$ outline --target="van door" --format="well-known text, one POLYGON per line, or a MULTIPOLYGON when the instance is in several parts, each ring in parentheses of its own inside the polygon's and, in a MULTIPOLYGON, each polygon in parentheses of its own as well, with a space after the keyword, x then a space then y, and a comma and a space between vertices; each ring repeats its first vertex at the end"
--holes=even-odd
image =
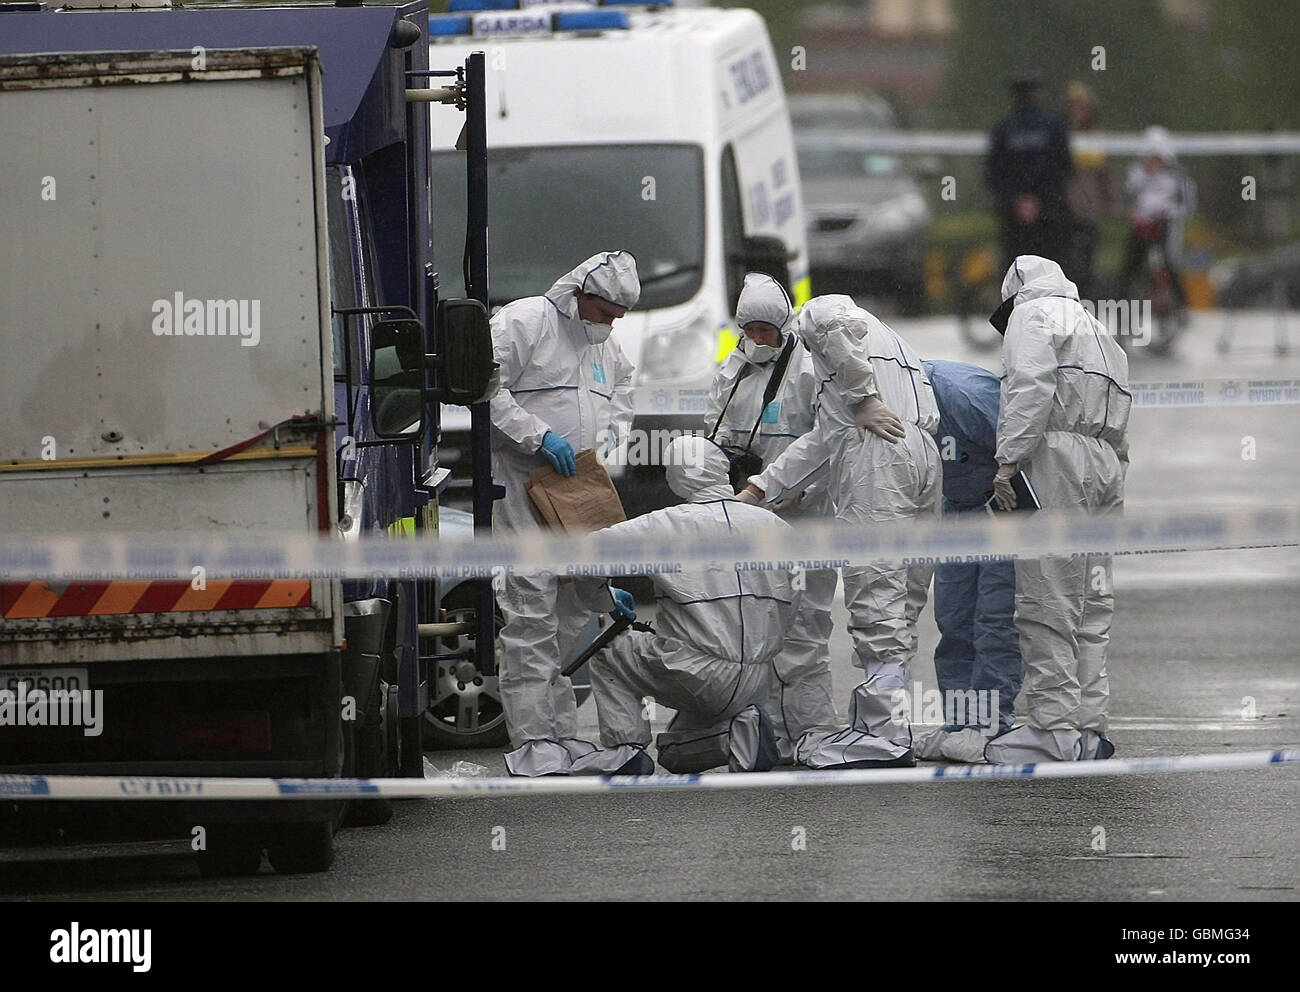
POLYGON ((745 275, 744 246, 745 228, 739 178, 735 158, 735 151, 730 143, 723 148, 721 159, 720 179, 723 261, 725 275, 726 313, 734 315, 745 275))
POLYGON ((797 167, 789 125, 782 106, 781 114, 771 114, 755 127, 734 139, 724 147, 721 165, 721 186, 723 233, 729 302, 733 313, 744 271, 743 244, 746 237, 763 236, 779 238, 786 247, 791 283, 791 294, 797 306, 809 299, 810 287, 804 216, 797 167))

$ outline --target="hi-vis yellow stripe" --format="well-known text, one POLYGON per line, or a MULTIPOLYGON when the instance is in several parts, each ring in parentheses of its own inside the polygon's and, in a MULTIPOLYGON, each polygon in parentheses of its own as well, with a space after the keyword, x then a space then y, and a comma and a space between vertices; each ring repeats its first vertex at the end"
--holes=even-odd
MULTIPOLYGON (((721 364, 731 352, 739 341, 739 336, 735 327, 729 325, 725 325, 719 329, 714 358, 715 364, 721 364)), ((793 303, 796 308, 800 307, 811 299, 811 276, 805 276, 795 282, 793 287, 794 291, 793 303)))
POLYGON ((811 276, 805 276, 795 282, 793 287, 794 291, 794 297, 793 302, 796 307, 800 307, 812 298, 811 276))
POLYGON ((733 327, 728 324, 719 329, 717 347, 714 358, 715 364, 721 364, 731 352, 739 341, 739 337, 733 327))

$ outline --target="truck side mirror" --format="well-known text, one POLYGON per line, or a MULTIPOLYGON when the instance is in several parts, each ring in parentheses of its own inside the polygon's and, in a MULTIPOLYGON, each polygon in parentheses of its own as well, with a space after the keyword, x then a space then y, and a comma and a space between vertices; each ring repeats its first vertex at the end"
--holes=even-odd
POLYGON ((439 372, 437 398, 445 404, 468 405, 490 399, 496 390, 498 364, 494 361, 491 331, 486 307, 475 299, 453 299, 441 301, 438 306, 437 344, 439 357, 437 365, 439 372))
POLYGON ((387 319, 376 322, 371 328, 370 377, 370 402, 372 426, 377 437, 385 439, 419 437, 423 432, 425 416, 424 387, 425 353, 423 324, 413 319, 387 319))
POLYGON ((790 279, 787 250, 785 244, 779 237, 763 235, 745 237, 743 244, 743 252, 746 271, 767 274, 781 284, 788 294, 793 295, 790 279))

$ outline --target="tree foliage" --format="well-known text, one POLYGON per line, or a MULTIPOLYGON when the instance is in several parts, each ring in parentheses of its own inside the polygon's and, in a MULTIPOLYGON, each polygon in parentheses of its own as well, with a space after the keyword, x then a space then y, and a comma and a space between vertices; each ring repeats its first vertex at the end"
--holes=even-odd
MULTIPOLYGON (((1158 0, 953 0, 954 30, 950 38, 942 98, 924 117, 936 127, 983 128, 1004 114, 1008 105, 1007 80, 1013 72, 1031 72, 1042 79, 1044 103, 1062 108, 1066 83, 1077 78, 1097 93, 1105 129, 1135 130, 1156 122, 1176 130, 1250 130, 1300 127, 1300 74, 1295 65, 1300 46, 1300 9, 1294 0, 1206 0, 1207 16, 1202 24, 1185 25, 1172 18, 1158 0), (1105 70, 1093 69, 1096 48, 1104 49, 1105 70)), ((799 44, 803 14, 814 4, 777 0, 727 0, 719 6, 748 6, 765 16, 779 59, 789 73, 789 47, 799 44)), ((868 48, 861 58, 874 57, 868 48)))

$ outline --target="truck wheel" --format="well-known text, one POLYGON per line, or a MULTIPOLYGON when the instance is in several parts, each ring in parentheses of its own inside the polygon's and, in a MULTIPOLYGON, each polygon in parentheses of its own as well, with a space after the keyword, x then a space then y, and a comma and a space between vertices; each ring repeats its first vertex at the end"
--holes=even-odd
POLYGON ((247 876, 257 874, 260 868, 264 845, 262 836, 257 826, 249 824, 232 824, 213 827, 208 832, 205 850, 196 852, 199 871, 205 877, 224 877, 247 876))
POLYGON ((383 774, 395 777, 400 776, 403 763, 399 686, 385 684, 381 724, 384 743, 384 751, 383 774))
POLYGON ((331 820, 322 822, 284 823, 273 826, 267 845, 267 852, 272 867, 281 874, 322 873, 330 868, 334 860, 333 824, 331 820))
MULTIPOLYGON (((385 774, 383 746, 384 742, 384 729, 380 722, 379 713, 368 715, 368 722, 351 730, 352 746, 355 752, 345 771, 345 776, 363 778, 381 777, 385 774)), ((371 799, 353 799, 348 802, 340 826, 345 827, 361 827, 382 825, 390 820, 393 812, 391 800, 384 798, 371 799)))
MULTIPOLYGON (((426 749, 456 749, 503 748, 508 742, 508 734, 496 676, 482 676, 473 660, 461 659, 433 662, 430 681, 430 702, 423 714, 423 742, 426 749)), ((472 621, 476 615, 476 587, 468 582, 452 590, 442 602, 449 622, 472 621)), ((468 650, 475 643, 467 636, 456 635, 439 638, 438 653, 456 653, 468 650)), ((498 612, 495 629, 504 625, 504 618, 498 612)))
POLYGON ((390 821, 393 815, 392 799, 380 798, 362 800, 354 799, 349 802, 341 826, 346 827, 363 827, 384 825, 390 821))

